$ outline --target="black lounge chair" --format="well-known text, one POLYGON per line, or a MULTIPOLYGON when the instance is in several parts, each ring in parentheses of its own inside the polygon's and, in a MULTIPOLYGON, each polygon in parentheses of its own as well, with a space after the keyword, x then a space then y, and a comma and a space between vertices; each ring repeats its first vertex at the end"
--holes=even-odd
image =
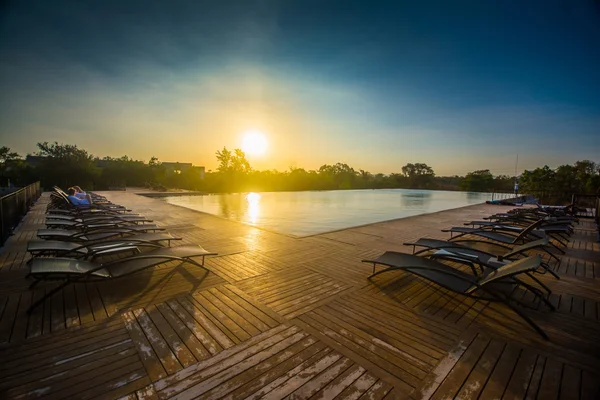
MULTIPOLYGON (((491 230, 518 234, 532 224, 532 222, 526 222, 525 225, 511 221, 501 221, 497 222, 487 221, 471 221, 463 224, 473 226, 472 228, 454 227, 450 230, 453 232, 458 232, 469 233, 472 229, 481 230, 491 230)), ((569 238, 574 231, 571 225, 564 223, 549 223, 545 221, 541 221, 541 223, 535 227, 535 231, 542 231, 546 234, 556 239, 560 243, 565 246, 567 245, 569 238)))
POLYGON ((80 229, 87 230, 100 227, 121 226, 125 226, 141 224, 153 221, 143 218, 145 217, 136 217, 131 219, 127 219, 109 216, 101 218, 96 218, 92 220, 62 220, 64 219, 56 220, 47 218, 45 223, 47 228, 58 229, 62 228, 67 229, 80 229))
MULTIPOLYGON (((541 222, 540 220, 517 232, 506 231, 502 232, 490 230, 466 228, 467 227, 455 227, 448 229, 443 229, 442 232, 451 232, 451 236, 450 241, 459 242, 474 242, 487 243, 510 250, 512 248, 508 245, 520 245, 535 240, 547 237, 546 232, 535 230, 541 222), (473 239, 475 238, 460 239, 466 235, 472 235, 484 238, 492 241, 473 239), (454 233, 459 233, 455 237, 454 233)), ((550 245, 555 248, 563 254, 566 252, 551 241, 548 241, 550 245)), ((547 248, 543 248, 549 255, 554 256, 547 248)))
POLYGON ((71 283, 114 280, 169 261, 179 261, 191 263, 208 271, 204 265, 204 260, 206 256, 218 254, 206 250, 197 244, 172 247, 163 247, 129 257, 100 264, 89 261, 66 258, 35 258, 32 262, 28 276, 36 280, 30 285, 30 289, 34 288, 40 281, 55 280, 60 280, 64 281, 33 304, 27 311, 29 313, 48 298, 71 283), (202 257, 202 263, 195 261, 193 257, 202 257))
POLYGON ((103 228, 97 228, 85 230, 69 229, 38 229, 37 234, 38 238, 46 239, 75 241, 89 241, 105 239, 121 235, 148 232, 164 231, 165 229, 152 224, 144 224, 140 225, 116 226, 111 226, 103 228))
MULTIPOLYGON (((470 247, 455 242, 426 238, 422 238, 414 242, 410 242, 404 243, 404 245, 413 246, 413 255, 423 255, 431 259, 446 259, 459 262, 470 266, 474 274, 478 274, 475 268, 475 265, 479 266, 482 273, 486 270, 483 268, 497 269, 507 264, 520 258, 529 256, 528 252, 535 250, 543 250, 548 243, 548 238, 541 239, 524 244, 520 246, 516 246, 511 250, 501 255, 470 247), (423 249, 416 251, 416 247, 423 247, 423 249)), ((541 262, 540 266, 544 269, 540 273, 549 273, 557 279, 561 279, 558 275, 552 271, 547 263, 541 262)), ((551 292, 549 288, 533 275, 528 275, 534 280, 550 294, 551 292)))
MULTIPOLYGON (((159 233, 144 233, 140 234, 102 240, 83 242, 76 242, 53 240, 31 240, 28 242, 27 251, 31 253, 33 257, 47 256, 81 258, 85 259, 113 252, 124 251, 120 248, 131 246, 149 246, 162 247, 160 243, 166 241, 169 248, 172 240, 181 240, 181 237, 174 237, 169 234, 159 233)), ((33 258, 28 261, 30 264, 33 258)))
POLYGON ((122 206, 108 202, 97 203, 93 203, 89 205, 74 205, 68 198, 66 193, 61 190, 55 190, 55 192, 52 192, 50 197, 51 201, 48 206, 48 209, 66 209, 71 211, 82 210, 95 210, 124 211, 131 211, 122 206))
POLYGON ((549 339, 547 334, 532 320, 512 303, 528 306, 512 296, 516 287, 520 286, 532 293, 554 311, 555 307, 550 303, 545 295, 539 289, 528 284, 519 279, 518 275, 528 272, 533 272, 541 266, 541 259, 539 255, 532 256, 518 260, 494 270, 488 270, 484 275, 477 277, 437 261, 409 254, 388 251, 374 260, 361 260, 373 264, 373 273, 368 279, 385 272, 397 270, 405 271, 418 276, 436 284, 450 291, 480 300, 502 302, 522 318, 545 339, 549 339), (375 272, 376 265, 388 266, 385 269, 375 272))
POLYGON ((132 221, 149 222, 153 222, 140 215, 136 214, 95 212, 96 213, 90 213, 86 215, 59 214, 47 213, 46 216, 46 220, 59 221, 57 220, 65 221, 88 222, 105 219, 114 219, 132 221))

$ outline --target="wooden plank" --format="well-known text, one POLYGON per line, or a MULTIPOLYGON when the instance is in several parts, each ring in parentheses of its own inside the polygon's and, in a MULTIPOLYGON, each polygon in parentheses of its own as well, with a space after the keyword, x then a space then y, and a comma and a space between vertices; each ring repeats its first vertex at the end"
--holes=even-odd
POLYGON ((146 338, 133 313, 131 312, 127 312, 122 314, 123 319, 131 337, 132 338, 137 349, 141 360, 152 381, 160 379, 166 376, 167 374, 159 358, 146 338))
MULTIPOLYGON (((230 345, 236 344, 251 337, 233 321, 231 320, 208 300, 199 293, 194 297, 183 299, 180 302, 185 306, 184 302, 186 301, 197 310, 193 317, 203 315, 205 319, 211 320, 213 326, 217 328, 221 333, 220 337, 224 340, 218 339, 222 346, 226 348, 226 342, 225 337, 229 338, 230 345)), ((189 308, 187 312, 191 312, 189 308)))
POLYGON ((459 361, 455 366, 450 373, 444 380, 431 398, 434 399, 439 399, 452 398, 458 393, 466 379, 467 378, 490 343, 490 339, 479 334, 466 350, 459 361))
POLYGON ((339 360, 343 356, 335 351, 326 355, 315 363, 311 365, 292 377, 282 385, 269 393, 262 398, 265 400, 275 400, 280 399, 292 393, 314 377, 339 360))
POLYGON ((366 370, 357 364, 353 364, 347 369, 312 396, 310 400, 325 400, 334 398, 348 387, 362 375, 364 374, 366 370))
POLYGON ((328 328, 335 329, 337 333, 357 345, 367 350, 373 354, 375 358, 379 357, 391 362, 410 374, 410 375, 423 379, 431 367, 435 362, 427 363, 428 357, 417 347, 403 346, 394 341, 389 339, 385 342, 359 330, 334 315, 325 313, 321 310, 316 310, 308 315, 328 328), (333 327, 332 322, 338 325, 333 327))
POLYGON ((73 327, 81 324, 79 316, 79 311, 76 298, 74 285, 67 285, 63 290, 64 299, 65 307, 65 323, 67 328, 73 327))
POLYGON ((144 309, 138 309, 133 311, 134 314, 148 341, 151 345, 155 353, 158 357, 166 372, 170 375, 183 368, 173 353, 157 328, 149 316, 144 309))
POLYGON ((562 370, 563 365, 559 362, 551 358, 547 359, 541 382, 540 387, 538 394, 538 398, 543 399, 557 399, 558 397, 561 380, 562 370))
POLYGON ((211 354, 197 338, 193 332, 185 325, 165 303, 161 303, 156 306, 161 314, 175 331, 190 352, 192 353, 196 360, 201 360, 209 357, 211 354))
POLYGON ((469 348, 473 341, 477 336, 477 332, 473 331, 468 331, 459 339, 454 347, 448 353, 422 382, 419 390, 415 392, 415 396, 424 400, 429 399, 439 387, 446 377, 462 357, 467 348, 469 348))
POLYGON ((110 380, 85 391, 77 394, 77 397, 84 399, 104 399, 109 400, 138 389, 150 384, 150 380, 143 368, 139 367, 138 369, 128 368, 131 372, 125 372, 125 370, 113 373, 113 372, 103 378, 109 378, 110 380))
POLYGON ((233 346, 234 342, 229 339, 226 335, 221 332, 217 326, 212 323, 203 313, 189 302, 179 299, 179 302, 175 301, 168 301, 167 303, 169 306, 194 334, 197 338, 212 355, 216 354, 225 348, 233 346))
POLYGON ((257 329, 257 332, 263 332, 271 328, 256 316, 255 313, 262 313, 254 307, 238 297, 232 292, 222 288, 213 288, 208 291, 231 309, 235 311, 238 315, 242 315, 251 325, 257 329))
POLYGON ((176 394, 182 398, 196 398, 224 382, 254 366, 262 361, 283 350, 306 337, 306 334, 299 332, 277 342, 261 351, 255 353, 247 357, 241 358, 239 353, 223 362, 212 366, 194 375, 194 379, 189 378, 177 385, 171 387, 169 391, 163 394, 170 396, 176 394))
POLYGON ((302 399, 303 398, 309 398, 312 396, 328 384, 353 365, 353 363, 349 358, 342 357, 333 364, 328 367, 313 378, 307 381, 292 393, 290 397, 302 399))
MULTIPOLYGON (((278 353, 274 354, 270 357, 261 361, 254 366, 229 379, 224 381, 220 384, 202 395, 197 399, 208 398, 221 398, 227 395, 231 396, 233 391, 238 390, 243 386, 245 386, 244 390, 248 390, 247 382, 255 381, 256 383, 257 378, 267 372, 275 370, 281 371, 284 362, 293 358, 306 349, 312 347, 317 341, 311 337, 305 337, 278 353)), ((262 380, 264 387, 264 375, 262 380)), ((238 391, 237 398, 240 396, 238 391)), ((318 351, 314 349, 313 353, 318 351)))
POLYGON ((598 321, 598 302, 595 301, 590 299, 585 299, 584 304, 584 315, 586 319, 588 319, 598 321))
POLYGON ((463 399, 477 399, 484 387, 490 375, 505 347, 504 343, 493 340, 491 342, 482 355, 462 386, 461 390, 458 392, 457 397, 463 399))
POLYGON ((369 315, 356 312, 352 313, 351 309, 347 308, 338 301, 319 310, 315 310, 315 313, 322 314, 323 310, 332 311, 330 316, 348 329, 353 325, 372 336, 388 338, 388 342, 402 348, 403 352, 408 353, 426 363, 435 364, 445 351, 447 346, 446 343, 440 344, 436 341, 441 338, 434 332, 427 331, 414 326, 411 323, 396 319, 392 316, 373 312, 369 315), (385 321, 384 325, 379 321, 385 321))
POLYGON ((584 370, 582 371, 581 388, 581 399, 597 399, 600 395, 600 381, 598 376, 588 371, 584 370))
POLYGON ((77 356, 64 359, 51 363, 46 364, 43 368, 33 368, 25 369, 21 372, 4 377, 0 386, 0 390, 7 388, 12 388, 13 392, 17 391, 22 392, 29 390, 35 390, 43 382, 44 385, 49 385, 55 382, 63 381, 68 376, 76 376, 84 372, 107 365, 122 358, 131 356, 136 354, 136 350, 133 345, 131 339, 124 339, 112 344, 101 346, 98 351, 89 351, 82 356, 78 357, 77 356))
POLYGON ((87 291, 91 309, 93 314, 94 320, 99 320, 107 318, 108 316, 107 312, 102 301, 101 296, 95 283, 87 283, 85 286, 87 291))
POLYGON ((238 313, 218 297, 210 290, 201 292, 202 296, 210 302, 219 312, 224 318, 233 321, 235 324, 243 333, 242 337, 238 336, 242 340, 244 340, 261 332, 261 331, 245 318, 238 313))
POLYGON ((161 334, 164 340, 171 350, 179 362, 184 368, 196 362, 196 358, 192 354, 187 348, 184 343, 175 332, 154 305, 146 308, 148 315, 161 334))
POLYGON ((149 385, 144 388, 136 391, 137 399, 140 400, 158 400, 158 395, 157 395, 153 385, 149 385))
POLYGON ((394 387, 387 383, 380 380, 370 387, 365 394, 362 395, 361 398, 366 399, 390 399, 388 400, 397 399, 403 399, 408 398, 408 394, 404 393, 399 393, 398 389, 393 394, 394 387))
POLYGON ((193 379, 205 370, 219 363, 223 364, 225 369, 230 362, 234 363, 238 360, 242 360, 257 352, 269 347, 290 336, 295 334, 301 330, 296 327, 292 327, 284 325, 281 325, 268 331, 256 336, 241 344, 224 350, 210 358, 199 362, 173 375, 154 384, 157 391, 162 391, 173 392, 169 387, 176 384, 181 381, 193 379))
POLYGON ((87 291, 84 284, 75 284, 72 285, 75 289, 76 296, 77 300, 77 304, 79 311, 79 316, 82 324, 94 321, 94 317, 88 296, 87 291))
POLYGON ((22 293, 20 297, 19 305, 11 334, 10 341, 18 340, 26 338, 27 328, 29 320, 29 315, 26 313, 31 304, 33 293, 28 291, 29 292, 22 293))
POLYGON ((3 364, 0 374, 5 377, 10 376, 15 376, 24 371, 42 367, 46 367, 55 363, 60 363, 68 362, 82 356, 87 356, 102 351, 107 347, 116 346, 125 340, 130 339, 127 331, 123 329, 118 335, 105 335, 92 342, 84 343, 79 347, 56 348, 45 352, 38 355, 34 354, 25 358, 15 359, 11 359, 3 364))
MULTIPOLYGON (((36 337, 42 335, 43 331, 43 321, 45 312, 44 311, 45 308, 49 307, 49 304, 43 303, 31 312, 28 317, 28 325, 26 337, 36 337)), ((44 293, 39 290, 33 291, 33 297, 32 302, 35 302, 43 297, 44 293)))
POLYGON ((53 296, 50 300, 51 306, 51 326, 50 328, 52 332, 63 330, 65 329, 65 320, 64 309, 63 292, 65 291, 60 291, 53 296))
POLYGON ((357 379, 337 396, 342 399, 358 399, 366 392, 378 382, 378 378, 372 375, 368 371, 357 379))
POLYGON ((542 356, 538 356, 536 364, 534 368, 525 399, 530 400, 536 399, 539 389, 543 372, 545 366, 546 358, 542 356))
POLYGON ((411 379, 411 376, 400 368, 389 361, 378 358, 369 358, 371 354, 364 349, 322 325, 307 315, 294 320, 294 323, 323 341, 329 346, 371 371, 406 392, 412 391, 414 387, 400 378, 400 376, 411 379))
MULTIPOLYGON (((260 307, 259 309, 261 313, 265 314, 268 317, 264 318, 258 314, 257 316, 266 323, 272 328, 280 324, 285 323, 288 321, 268 307, 260 307)), ((231 285, 224 285, 222 289, 231 291, 244 300, 248 303, 254 305, 258 307, 255 303, 254 299, 235 286, 231 285)))
MULTIPOLYGON (((223 400, 235 400, 241 398, 258 398, 274 389, 291 377, 333 350, 327 347, 323 342, 316 342, 302 350, 295 355, 270 369, 249 381, 224 397, 223 400)), ((305 342, 303 341, 294 346, 302 347, 305 342)), ((276 359, 279 360, 281 356, 276 359)))
POLYGON ((581 391, 581 370, 573 367, 567 364, 565 364, 563 368, 562 380, 560 390, 560 400, 579 400, 581 391))
POLYGON ((18 309, 21 296, 18 294, 10 294, 7 299, 5 307, 2 315, 2 319, 0 319, 0 343, 6 343, 10 340, 18 309))
POLYGON ((69 382, 68 380, 62 381, 61 390, 54 391, 46 398, 53 399, 58 399, 67 397, 80 399, 82 400, 91 398, 97 396, 99 391, 103 390, 104 386, 112 381, 120 379, 128 374, 133 372, 142 377, 145 372, 139 363, 137 356, 133 356, 129 358, 122 359, 113 363, 102 371, 94 370, 77 376, 79 383, 69 382))
POLYGON ((514 370, 511 378, 506 389, 504 398, 511 399, 523 399, 527 392, 535 366, 537 362, 538 355, 529 349, 525 349, 521 354, 514 370))
POLYGON ((113 321, 109 321, 99 324, 94 324, 40 337, 32 338, 18 342, 11 343, 10 345, 0 348, 0 355, 6 359, 19 357, 22 359, 31 356, 39 356, 45 352, 50 351, 55 351, 57 347, 73 347, 73 345, 85 345, 86 341, 93 340, 95 336, 104 335, 108 332, 113 332, 116 330, 121 330, 126 333, 123 329, 122 321, 116 319, 113 321))

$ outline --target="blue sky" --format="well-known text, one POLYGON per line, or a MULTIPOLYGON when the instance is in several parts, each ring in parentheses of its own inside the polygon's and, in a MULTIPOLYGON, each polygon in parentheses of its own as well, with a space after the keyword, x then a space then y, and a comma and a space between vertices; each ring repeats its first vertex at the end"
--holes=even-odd
POLYGON ((265 157, 249 158, 254 168, 284 170, 291 166, 315 169, 323 164, 341 162, 376 173, 398 172, 406 162, 426 162, 440 175, 461 174, 487 167, 495 173, 512 174, 519 153, 519 170, 544 165, 556 166, 582 159, 600 160, 600 2, 594 0, 552 1, 453 2, 435 1, 210 1, 7 1, 0 12, 0 142, 23 154, 35 151, 37 141, 54 141, 75 144, 98 156, 128 156, 146 161, 153 155, 164 161, 183 161, 215 168, 215 150, 240 147, 242 134, 249 129, 263 131, 270 147, 265 157))

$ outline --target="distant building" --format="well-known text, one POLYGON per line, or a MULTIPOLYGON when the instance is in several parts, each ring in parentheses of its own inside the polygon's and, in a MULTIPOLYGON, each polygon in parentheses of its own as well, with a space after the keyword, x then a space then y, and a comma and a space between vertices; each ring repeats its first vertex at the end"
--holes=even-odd
POLYGON ((201 166, 193 166, 192 163, 168 162, 162 162, 160 166, 164 167, 167 174, 180 174, 189 170, 195 171, 199 173, 201 179, 204 179, 205 171, 205 167, 201 166))
POLYGON ((32 167, 36 167, 37 166, 45 160, 47 158, 44 156, 40 156, 30 155, 28 154, 25 159, 25 163, 30 166, 32 167))

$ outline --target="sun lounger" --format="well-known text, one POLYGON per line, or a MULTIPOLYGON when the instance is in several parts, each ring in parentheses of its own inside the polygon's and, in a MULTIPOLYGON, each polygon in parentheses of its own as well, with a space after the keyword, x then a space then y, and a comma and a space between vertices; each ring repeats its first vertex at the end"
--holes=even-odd
POLYGON ((546 304, 552 310, 556 309, 539 289, 519 280, 518 275, 528 272, 532 272, 540 267, 541 259, 538 255, 525 258, 518 260, 494 270, 490 270, 482 276, 477 277, 437 261, 413 255, 389 251, 375 259, 362 261, 373 264, 373 274, 368 278, 370 279, 382 273, 397 270, 401 270, 413 274, 436 284, 441 287, 453 292, 481 300, 501 302, 505 304, 524 320, 544 338, 548 339, 547 334, 532 320, 512 303, 526 305, 513 296, 515 287, 520 286, 529 291, 546 304), (387 267, 375 273, 376 265, 383 265, 387 267))
MULTIPOLYGON (((485 223, 477 227, 470 228, 466 227, 452 227, 449 231, 454 234, 458 233, 457 237, 479 231, 483 230, 500 232, 508 234, 517 235, 527 228, 526 227, 515 225, 500 223, 489 224, 485 223)), ((570 227, 563 225, 539 225, 535 230, 531 231, 533 236, 537 232, 541 232, 553 238, 562 245, 566 247, 570 234, 571 236, 572 230, 570 227)), ((470 221, 474 224, 477 224, 477 221, 470 221)))
MULTIPOLYGON (((421 238, 414 242, 407 242, 403 245, 413 246, 413 255, 419 255, 428 251, 439 250, 445 250, 450 252, 464 254, 473 257, 479 257, 484 260, 495 258, 501 262, 505 260, 515 260, 521 256, 528 256, 528 252, 535 250, 547 251, 555 260, 560 261, 558 257, 549 251, 546 247, 550 239, 546 238, 531 241, 519 246, 515 246, 507 252, 500 254, 489 252, 463 245, 457 242, 426 238, 421 238), (423 249, 415 251, 417 247, 423 247, 423 249)), ((559 279, 550 269, 549 271, 559 279)))
POLYGON ((79 229, 86 230, 100 227, 121 226, 125 225, 125 226, 141 224, 152 221, 146 219, 142 217, 137 217, 133 219, 126 219, 108 216, 103 218, 96 218, 92 220, 79 221, 75 220, 62 220, 46 219, 45 225, 49 228, 79 229))
POLYGON ((186 245, 173 247, 163 247, 129 257, 101 264, 89 261, 66 258, 36 258, 31 262, 29 277, 35 279, 30 288, 35 287, 38 282, 49 280, 60 280, 64 282, 59 285, 37 301, 27 310, 29 312, 69 284, 74 283, 94 281, 105 281, 117 279, 152 267, 170 261, 178 261, 187 262, 205 269, 204 264, 205 256, 218 254, 210 252, 197 245, 186 245), (202 256, 202 262, 197 262, 193 258, 202 256))
MULTIPOLYGON (((450 241, 463 242, 487 242, 482 240, 476 240, 472 238, 459 239, 467 235, 472 235, 488 239, 493 241, 488 243, 505 248, 510 249, 509 245, 519 245, 524 244, 530 241, 547 237, 547 231, 536 229, 542 222, 538 221, 525 228, 519 229, 506 226, 497 226, 497 229, 482 229, 462 227, 453 227, 449 229, 443 229, 442 232, 451 232, 451 237, 450 241)), ((566 253, 561 248, 551 241, 549 241, 549 244, 563 254, 566 253)), ((554 237, 560 244, 565 245, 563 242, 554 237)))
POLYGON ((91 213, 87 215, 54 214, 50 213, 46 213, 46 220, 59 221, 93 222, 94 221, 104 219, 109 219, 109 218, 121 220, 132 221, 151 222, 153 221, 149 220, 142 216, 137 214, 111 213, 97 212, 99 213, 91 213))
MULTIPOLYGON (((476 242, 487 243, 507 249, 511 249, 510 245, 520 245, 535 240, 547 237, 546 232, 535 229, 541 224, 541 220, 536 222, 523 229, 519 232, 514 232, 506 231, 502 232, 480 229, 475 229, 463 227, 454 227, 450 229, 443 229, 442 232, 451 232, 451 237, 450 241, 459 242, 476 242), (491 241, 475 239, 474 238, 460 239, 467 234, 491 240, 491 241), (459 235, 454 236, 458 231, 459 235)), ((551 241, 548 243, 564 255, 564 250, 563 250, 551 241)), ((546 249, 549 254, 551 253, 546 249)))
POLYGON ((132 225, 124 226, 83 230, 69 229, 41 229, 37 231, 37 237, 44 239, 78 241, 89 241, 105 239, 113 237, 136 233, 149 232, 164 231, 164 229, 153 224, 145 224, 141 225, 132 225))
MULTIPOLYGON (((172 240, 181 240, 181 238, 162 233, 143 233, 135 235, 86 242, 76 241, 72 242, 68 241, 50 240, 29 240, 27 250, 34 257, 47 256, 81 258, 88 258, 93 257, 99 254, 105 254, 111 251, 120 251, 119 247, 136 246, 143 245, 161 247, 160 242, 166 242, 169 247, 172 240)), ((33 258, 28 261, 33 261, 33 258)))

